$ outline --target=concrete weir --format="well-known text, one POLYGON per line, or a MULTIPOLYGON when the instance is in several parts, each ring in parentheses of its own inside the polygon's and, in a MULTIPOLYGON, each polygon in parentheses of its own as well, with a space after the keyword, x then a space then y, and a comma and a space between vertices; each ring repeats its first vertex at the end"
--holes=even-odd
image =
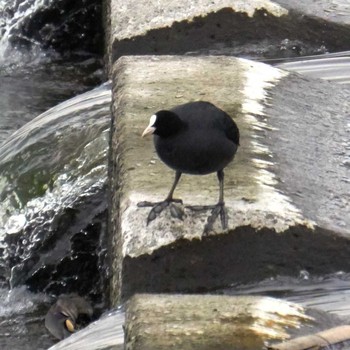
POLYGON ((172 348, 186 350, 209 350, 213 349, 222 350, 249 350, 266 349, 266 342, 288 338, 291 330, 301 327, 306 323, 309 330, 314 326, 312 317, 308 316, 303 308, 295 304, 267 297, 245 296, 237 297, 206 295, 137 295, 128 302, 126 315, 125 342, 126 349, 135 350, 158 350, 172 348))
POLYGON ((311 1, 288 1, 252 0, 248 1, 232 0, 199 0, 192 2, 180 0, 137 1, 133 0, 106 0, 107 34, 107 60, 110 66, 120 57, 124 55, 139 55, 200 54, 256 56, 256 51, 260 51, 264 57, 269 57, 269 51, 282 57, 316 54, 328 50, 334 51, 348 50, 348 42, 342 39, 350 36, 350 30, 348 23, 344 20, 347 16, 328 16, 334 9, 334 3, 325 1, 315 3, 311 1))
MULTIPOLYGON (((297 305, 269 298, 210 296, 203 294, 236 283, 254 282, 276 275, 298 275, 303 269, 313 275, 350 270, 349 159, 349 137, 350 91, 325 81, 317 81, 263 64, 231 56, 256 57, 260 51, 262 57, 269 58, 266 48, 272 52, 271 57, 305 55, 348 48, 345 38, 350 36, 349 24, 340 17, 329 19, 329 4, 323 2, 319 12, 309 10, 309 6, 282 0, 274 1, 202 0, 191 3, 183 0, 160 0, 155 2, 108 0, 106 4, 108 70, 113 82, 112 128, 110 150, 110 209, 111 305, 126 301, 125 348, 142 350, 175 347, 179 349, 264 349, 267 341, 287 338, 293 328, 310 330, 310 324, 318 331, 318 314, 312 319, 297 305), (172 218, 169 207, 147 226, 146 221, 150 208, 138 207, 139 202, 164 200, 169 191, 175 174, 158 159, 151 139, 142 139, 141 134, 155 111, 198 100, 210 101, 232 116, 240 128, 241 144, 234 160, 225 170, 225 200, 228 213, 228 230, 223 230, 218 222, 209 236, 202 233, 210 212, 194 212, 185 208, 183 220, 172 218), (193 296, 175 293, 202 293, 193 296)), ((218 183, 215 174, 204 176, 182 176, 174 195, 183 200, 184 205, 214 205, 218 198, 218 183)), ((320 328, 334 325, 333 318, 329 323, 323 322, 320 328)))
MULTIPOLYGON (((279 274, 298 274, 301 269, 315 274, 341 270, 350 270, 350 243, 346 237, 350 219, 344 199, 350 191, 344 155, 339 156, 346 138, 347 126, 344 111, 349 111, 349 93, 324 82, 315 90, 312 81, 264 64, 230 57, 132 56, 119 59, 113 67, 113 118, 111 149, 111 203, 110 227, 112 234, 111 250, 113 259, 112 302, 125 300, 136 292, 195 292, 206 291, 239 282, 248 282, 279 274), (241 145, 234 160, 225 172, 225 199, 229 217, 229 229, 223 232, 219 224, 215 228, 215 232, 206 237, 202 235, 208 212, 195 213, 185 208, 185 220, 172 219, 168 209, 147 226, 145 222, 150 208, 138 208, 137 202, 163 200, 169 191, 174 175, 157 157, 151 140, 141 139, 141 134, 151 115, 158 110, 194 100, 207 100, 222 108, 234 118, 241 130, 241 145), (317 99, 317 107, 311 106, 299 112, 299 102, 317 99), (321 145, 313 141, 322 136, 329 150, 324 152, 321 145), (294 135, 296 142, 285 139, 294 135), (318 136, 310 136, 313 129, 318 136), (308 185, 312 183, 312 190, 308 191, 308 185), (305 141, 300 135, 310 138, 305 141)), ((187 205, 204 205, 217 203, 218 189, 216 175, 205 176, 183 176, 175 193, 187 205)))
MULTIPOLYGON (((110 36, 111 40, 110 55, 113 60, 131 52, 135 54, 158 54, 181 53, 201 49, 221 41, 226 42, 234 39, 233 33, 240 32, 240 24, 245 21, 251 19, 255 16, 263 18, 263 14, 276 18, 288 14, 287 10, 275 3, 263 0, 255 0, 247 2, 232 0, 217 0, 211 1, 203 0, 190 3, 183 0, 163 0, 156 2, 137 2, 130 0, 122 4, 118 1, 110 1, 110 11, 115 15, 111 17, 111 31, 110 36)), ((260 19, 255 25, 262 24, 260 19)))

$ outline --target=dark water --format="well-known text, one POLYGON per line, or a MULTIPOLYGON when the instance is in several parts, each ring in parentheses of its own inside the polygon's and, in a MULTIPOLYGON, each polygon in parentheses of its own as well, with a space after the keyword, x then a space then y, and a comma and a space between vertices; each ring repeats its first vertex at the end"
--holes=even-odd
POLYGON ((0 144, 15 131, 46 110, 69 98, 78 94, 84 92, 101 83, 102 73, 101 63, 98 59, 93 58, 79 62, 67 62, 63 61, 49 62, 44 62, 41 64, 34 64, 25 66, 0 64, 0 144))
POLYGON ((106 201, 105 197, 106 165, 109 120, 110 88, 104 87, 66 102, 43 114, 38 115, 48 108, 69 97, 91 88, 91 83, 98 81, 98 75, 79 73, 81 67, 67 63, 61 66, 41 67, 18 70, 12 75, 8 74, 0 103, 2 107, 1 122, 5 127, 1 128, 0 163, 0 182, 1 202, 0 211, 1 261, 0 265, 2 285, 0 303, 0 346, 3 350, 15 345, 17 349, 46 349, 57 341, 48 334, 43 325, 45 314, 57 295, 74 291, 91 297, 98 309, 103 308, 104 273, 98 269, 104 266, 101 240, 105 230, 106 201), (10 292, 8 284, 14 287, 10 292), (21 84, 23 78, 27 84, 21 84), (21 287, 25 283, 29 288, 21 287))
POLYGON ((104 80, 102 57, 101 5, 98 1, 80 0, 74 2, 62 0, 39 1, 35 0, 15 1, 0 1, 0 202, 0 349, 46 349, 57 342, 44 328, 44 316, 58 294, 74 291, 79 292, 92 300, 96 309, 104 310, 104 280, 107 272, 97 270, 104 265, 104 254, 101 242, 105 230, 106 210, 105 203, 106 157, 109 119, 110 87, 73 100, 69 99, 99 86, 104 80))
POLYGON ((1 349, 25 349, 29 350, 38 349, 46 349, 56 342, 43 328, 44 316, 50 303, 50 298, 43 294, 32 294, 23 287, 10 292, 1 288, 0 307, 0 345, 1 349))

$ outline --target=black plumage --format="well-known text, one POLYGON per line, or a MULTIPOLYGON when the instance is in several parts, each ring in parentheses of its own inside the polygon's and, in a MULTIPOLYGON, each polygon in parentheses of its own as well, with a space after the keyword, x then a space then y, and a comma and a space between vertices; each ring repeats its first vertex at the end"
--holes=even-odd
POLYGON ((77 295, 61 295, 56 302, 50 308, 45 317, 45 326, 54 337, 61 340, 69 336, 76 331, 77 323, 77 319, 80 324, 82 319, 81 315, 84 315, 87 320, 91 320, 93 314, 93 310, 89 302, 77 295))
MULTIPOLYGON (((203 175, 216 172, 219 180, 220 188, 219 203, 214 206, 200 207, 205 209, 212 208, 212 214, 209 218, 205 231, 210 231, 215 220, 220 215, 223 228, 227 227, 227 220, 225 215, 223 185, 224 174, 223 170, 233 159, 239 144, 239 130, 236 124, 228 114, 209 102, 199 101, 180 105, 169 110, 161 110, 151 117, 149 126, 143 131, 143 136, 153 133, 155 148, 161 160, 176 172, 174 183, 166 199, 159 203, 142 202, 142 206, 149 205, 153 206, 148 218, 148 223, 154 219, 166 207, 174 201, 173 194, 182 173, 197 175, 203 175)), ((181 211, 175 208, 171 211, 178 214, 173 216, 181 217, 181 211)))

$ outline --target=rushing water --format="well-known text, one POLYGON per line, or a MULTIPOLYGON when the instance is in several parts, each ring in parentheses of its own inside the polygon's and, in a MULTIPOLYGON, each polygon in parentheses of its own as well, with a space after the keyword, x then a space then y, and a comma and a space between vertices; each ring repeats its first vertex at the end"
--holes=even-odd
POLYGON ((10 293, 8 290, 0 289, 1 296, 0 299, 0 345, 1 349, 22 349, 31 350, 35 349, 42 350, 46 349, 53 344, 53 340, 42 327, 43 315, 50 302, 50 298, 44 294, 34 294, 27 291, 25 287, 13 289, 10 293))
POLYGON ((102 29, 102 3, 98 0, 78 0, 74 1, 66 0, 0 0, 0 59, 18 63, 39 62, 48 57, 61 57, 62 53, 66 57, 73 54, 81 56, 86 55, 90 57, 92 52, 101 54, 103 49, 102 29))
POLYGON ((46 110, 75 95, 83 92, 100 83, 101 79, 101 71, 98 60, 92 59, 77 63, 71 62, 44 62, 39 65, 33 63, 27 66, 9 65, 0 65, 0 145, 17 130, 46 110))
POLYGON ((350 86, 350 51, 336 53, 306 57, 301 60, 293 60, 289 62, 282 63, 277 65, 280 68, 297 72, 311 77, 324 79, 346 86, 350 86))
MULTIPOLYGON (((105 204, 106 162, 109 122, 110 88, 105 85, 97 89, 79 96, 57 106, 34 119, 15 132, 0 148, 0 191, 1 195, 0 222, 0 234, 3 244, 5 262, 11 261, 9 278, 12 286, 27 283, 27 276, 34 277, 42 269, 47 270, 47 266, 54 265, 56 270, 62 259, 74 249, 74 234, 82 230, 99 214, 105 210, 105 204), (56 221, 70 218, 75 224, 74 230, 56 221), (78 213, 82 205, 85 209, 83 214, 78 213)), ((36 290, 40 281, 35 281, 36 290)))
POLYGON ((97 44, 91 52, 91 43, 97 36, 88 32, 91 27, 101 35, 100 25, 94 25, 98 14, 99 1, 79 0, 73 3, 65 0, 0 0, 0 253, 0 349, 46 349, 56 342, 44 327, 43 317, 57 295, 74 291, 88 297, 93 303, 97 317, 105 305, 104 293, 107 271, 105 266, 106 202, 106 164, 111 94, 109 85, 105 84, 84 94, 80 94, 100 84, 102 75, 101 60, 96 51, 97 44), (64 59, 60 52, 65 50, 64 59), (74 29, 75 36, 69 34, 74 29))
MULTIPOLYGON (((95 278, 106 274, 98 268, 104 269, 104 254, 101 234, 105 219, 106 202, 105 193, 107 175, 106 162, 110 116, 111 93, 109 84, 105 84, 100 87, 62 103, 33 119, 14 132, 0 147, 0 191, 1 195, 0 212, 0 231, 2 254, 1 260, 3 285, 10 283, 12 287, 27 284, 32 290, 44 291, 50 295, 77 291, 84 295, 89 294, 94 301, 101 303, 101 294, 104 288, 104 281, 95 278), (70 220, 68 227, 62 220, 70 220), (95 230, 86 226, 95 225, 95 230)), ((27 332, 33 338, 29 345, 22 347, 18 344, 18 349, 40 349, 34 344, 39 344, 44 349, 53 343, 43 326, 43 311, 47 312, 48 304, 40 304, 44 299, 21 289, 16 288, 9 292, 3 291, 3 295, 8 294, 5 306, 0 299, 0 307, 7 310, 5 314, 0 314, 0 319, 14 320, 7 325, 3 340, 11 342, 27 332), (27 307, 27 303, 17 306, 13 302, 13 293, 31 300, 31 308, 27 307), (26 314, 27 321, 16 322, 26 314)))
POLYGON ((322 276, 312 276, 306 271, 300 271, 300 275, 296 278, 281 276, 268 279, 252 285, 240 285, 225 289, 222 293, 230 295, 243 295, 247 294, 252 295, 266 295, 281 298, 301 304, 307 307, 316 308, 342 317, 349 322, 350 318, 350 291, 349 286, 350 276, 348 273, 340 272, 330 275, 322 276))

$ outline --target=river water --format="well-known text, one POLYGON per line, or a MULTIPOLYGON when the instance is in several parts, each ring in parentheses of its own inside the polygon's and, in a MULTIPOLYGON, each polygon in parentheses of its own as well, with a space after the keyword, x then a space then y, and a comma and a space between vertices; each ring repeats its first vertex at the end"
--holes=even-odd
MULTIPOLYGON (((77 292, 90 297, 97 309, 103 310, 106 275, 104 242, 106 214, 106 203, 107 157, 111 94, 109 83, 61 103, 36 117, 36 108, 46 109, 49 103, 57 103, 50 95, 67 97, 91 86, 76 82, 68 84, 56 78, 55 83, 64 93, 47 90, 49 94, 37 108, 35 97, 42 97, 41 73, 36 77, 38 90, 32 89, 27 90, 34 96, 30 97, 23 91, 23 99, 16 98, 19 104, 31 99, 34 107, 25 112, 26 120, 21 119, 21 111, 13 108, 17 103, 10 103, 10 113, 18 115, 18 121, 13 117, 2 135, 10 134, 0 146, 0 188, 2 196, 0 211, 0 231, 2 256, 0 265, 2 269, 2 294, 5 298, 0 301, 0 319, 6 322, 4 337, 0 338, 4 349, 18 341, 17 349, 45 349, 54 342, 43 326, 43 317, 54 297, 63 293, 77 292), (30 343, 23 343, 23 336, 30 336, 30 343), (15 131, 17 124, 24 124, 15 131)), ((12 77, 16 82, 12 87, 22 82, 12 77)), ((21 73, 27 77, 27 69, 21 73)), ((36 75, 30 74, 31 79, 36 75)))
MULTIPOLYGON (((37 0, 16 1, 0 0, 0 239, 0 349, 46 349, 57 342, 46 330, 43 324, 44 317, 49 307, 58 295, 63 293, 78 292, 91 300, 96 311, 96 318, 106 310, 105 290, 109 271, 105 260, 107 156, 110 116, 111 87, 108 82, 104 84, 101 63, 101 55, 86 51, 86 47, 68 56, 58 51, 64 45, 53 47, 56 22, 40 26, 40 36, 31 36, 22 30, 29 17, 54 4, 66 3, 62 0, 41 1, 37 0), (15 46, 9 45, 15 35, 20 38, 15 46)), ((263 294, 283 298, 334 313, 346 318, 350 317, 350 276, 342 272, 320 278, 309 275, 307 271, 301 271, 299 278, 279 277, 252 285, 232 286, 218 292, 228 294, 263 294)), ((319 78, 331 79, 347 88, 350 86, 350 76, 344 72, 350 67, 350 54, 346 53, 281 64, 282 68, 294 70, 319 78)), ((90 337, 96 341, 96 331, 109 345, 121 343, 123 315, 119 310, 102 316, 101 327, 90 332, 90 337)), ((84 347, 78 342, 76 349, 84 347)))
POLYGON ((106 166, 111 94, 109 85, 103 83, 102 53, 77 44, 89 31, 85 18, 94 26, 94 13, 90 10, 96 10, 98 1, 80 0, 73 4, 62 0, 0 1, 0 218, 0 349, 46 349, 57 341, 44 328, 44 316, 57 295, 74 291, 86 296, 93 302, 97 317, 105 308, 104 290, 107 272, 104 264, 105 250, 103 244, 106 231, 106 166), (74 51, 64 45, 65 40, 61 37, 63 28, 69 32, 71 26, 76 33, 72 38, 74 51), (42 21, 48 12, 54 20, 42 21), (73 23, 79 18, 80 27, 73 23), (85 25, 86 33, 80 32, 85 25))

